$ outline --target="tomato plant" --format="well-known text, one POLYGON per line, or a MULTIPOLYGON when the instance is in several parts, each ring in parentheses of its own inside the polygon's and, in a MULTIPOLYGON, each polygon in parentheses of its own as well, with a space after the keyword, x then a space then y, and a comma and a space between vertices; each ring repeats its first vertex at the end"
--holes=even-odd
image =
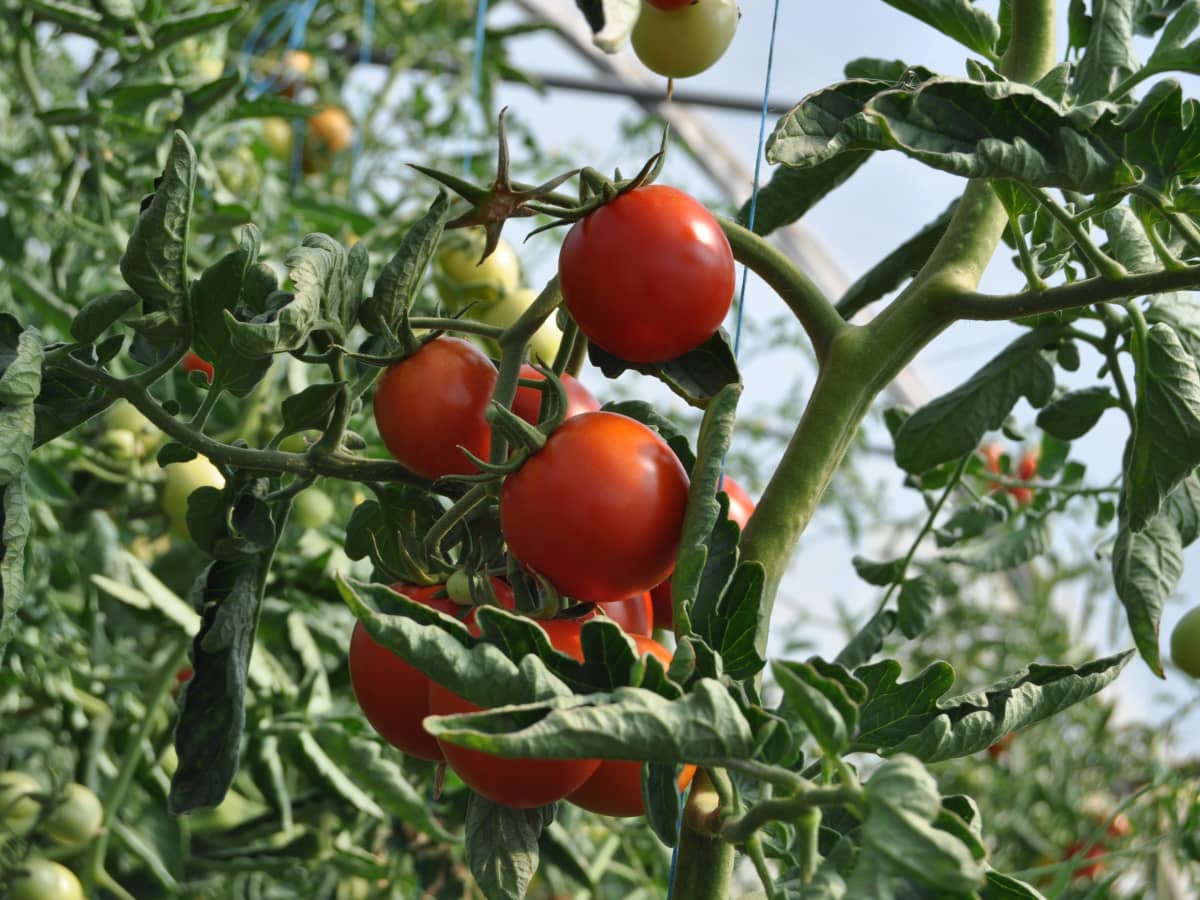
POLYGON ((187 522, 188 504, 190 495, 198 489, 204 487, 223 488, 225 479, 211 461, 204 457, 198 456, 191 460, 168 465, 165 470, 165 479, 162 494, 162 507, 172 531, 179 537, 188 538, 190 534, 187 522))
POLYGON ((428 342, 413 355, 390 367, 379 382, 374 395, 374 417, 382 439, 394 457, 413 472, 429 479, 477 471, 475 466, 460 448, 486 460, 490 446, 490 428, 484 415, 497 378, 495 367, 480 350, 462 339, 443 337, 428 342))
MULTIPOLYGON (((569 418, 587 412, 594 412, 600 410, 600 405, 594 396, 579 380, 565 373, 560 378, 567 397, 567 405, 565 417, 569 418)), ((514 413, 531 424, 537 425, 543 397, 543 392, 534 386, 520 385, 517 389, 511 408, 514 413)), ((544 380, 544 376, 530 365, 522 365, 520 372, 521 379, 537 381, 544 380)))
POLYGON ((644 0, 631 36, 633 48, 641 62, 656 73, 671 78, 683 78, 698 74, 710 68, 723 56, 732 40, 738 25, 739 13, 735 0, 695 0, 691 2, 654 2, 644 0))
MULTIPOLYGON (((645 815, 645 808, 641 786, 641 767, 640 763, 614 760, 603 760, 594 774, 577 789, 567 797, 568 801, 585 809, 607 816, 626 817, 645 815)), ((666 667, 670 665, 672 655, 666 648, 649 637, 638 634, 634 636, 638 654, 643 656, 648 654, 658 659, 666 667)), ((676 782, 682 792, 690 783, 695 771, 695 765, 685 765, 676 782)))
POLYGON ((657 362, 673 359, 702 344, 719 328, 730 308, 735 284, 734 262, 728 239, 710 213, 689 195, 669 186, 652 185, 629 191, 574 224, 561 245, 559 271, 564 302, 585 335, 608 352, 631 362, 657 362))
MULTIPOLYGON (((577 759, 506 759, 439 740, 438 743, 450 768, 475 791, 499 804, 517 808, 541 807, 560 800, 579 787, 600 765, 599 760, 577 759)), ((554 649, 578 660, 584 658, 580 637, 581 622, 575 620, 548 620, 537 623, 546 633, 554 649)), ((434 681, 429 690, 429 711, 434 715, 451 715, 480 711, 477 707, 434 681)))
POLYGON ((662 581, 672 568, 687 502, 688 480, 685 470, 668 445, 649 428, 625 416, 595 411, 566 420, 519 470, 505 479, 501 490, 500 515, 501 529, 513 555, 528 567, 550 579, 561 593, 598 602, 618 601, 645 591, 662 581))

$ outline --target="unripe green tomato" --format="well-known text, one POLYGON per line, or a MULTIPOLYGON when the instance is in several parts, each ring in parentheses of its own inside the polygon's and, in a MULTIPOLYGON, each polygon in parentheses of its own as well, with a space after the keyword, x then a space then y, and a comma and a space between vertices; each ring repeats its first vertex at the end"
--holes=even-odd
POLYGON ((361 876, 354 875, 343 878, 339 882, 336 894, 336 900, 369 900, 373 893, 372 883, 367 879, 361 876))
POLYGON ((109 431, 102 437, 101 448, 108 456, 117 461, 127 462, 138 458, 140 454, 138 438, 132 431, 125 429, 114 429, 109 431))
POLYGON ((671 78, 689 77, 703 72, 719 60, 731 42, 738 24, 739 12, 734 0, 697 0, 679 9, 664 10, 643 2, 631 36, 632 47, 641 62, 656 73, 671 78))
POLYGON ((293 502, 292 513, 294 519, 302 528, 317 529, 322 527, 331 519, 334 512, 334 504, 331 498, 324 492, 316 488, 309 488, 297 496, 293 502))
POLYGON ((190 825, 190 829, 193 834, 207 834, 227 831, 260 814, 265 811, 265 807, 248 799, 236 791, 231 789, 219 805, 212 809, 190 814, 186 818, 190 825))
POLYGON ((99 799, 93 791, 80 783, 72 783, 66 787, 53 811, 43 822, 43 831, 55 842, 65 847, 78 848, 91 841, 99 832, 103 822, 103 809, 99 799))
POLYGON ((437 264, 442 275, 454 286, 451 290, 439 284, 439 295, 455 311, 474 301, 481 305, 502 302, 505 297, 518 289, 520 281, 520 264, 515 252, 508 242, 501 239, 493 253, 481 262, 479 258, 484 248, 482 232, 474 233, 466 240, 447 245, 437 254, 437 264))
POLYGON ((190 533, 187 527, 186 518, 188 506, 188 498, 194 490, 204 486, 219 488, 224 487, 224 479, 219 470, 205 457, 199 456, 186 462, 169 464, 166 468, 166 477, 162 500, 164 510, 172 531, 181 538, 190 538, 190 533))
POLYGON ((278 449, 284 452, 297 453, 305 453, 309 448, 309 442, 303 433, 297 433, 289 435, 282 439, 278 445, 278 449))
POLYGON ((39 857, 32 857, 17 865, 18 874, 11 882, 11 892, 8 896, 10 900, 83 900, 84 896, 82 886, 79 880, 71 870, 59 863, 39 857))
MULTIPOLYGON (((536 291, 526 288, 520 288, 510 293, 497 303, 489 306, 478 306, 471 309, 468 316, 482 322, 504 328, 508 328, 531 306, 538 296, 536 291)), ((562 332, 556 323, 555 315, 550 315, 533 335, 529 344, 530 353, 533 358, 547 364, 552 362, 562 341, 562 332)))
POLYGON ((1200 678, 1200 607, 1195 607, 1183 616, 1172 631, 1170 642, 1172 659, 1177 666, 1186 673, 1196 678, 1200 678))
POLYGON ((123 399, 115 402, 105 413, 104 423, 109 430, 125 430, 134 434, 140 444, 140 451, 142 455, 155 451, 163 439, 163 433, 146 417, 129 402, 123 399))
POLYGON ((293 131, 292 124, 282 117, 267 117, 262 120, 262 133, 264 141, 274 156, 284 162, 290 162, 292 157, 293 131))
POLYGON ((8 833, 18 835, 25 835, 31 830, 39 815, 40 804, 32 795, 40 794, 43 790, 39 782, 30 775, 21 771, 0 772, 0 834, 8 833))
POLYGON ((243 201, 253 198, 258 192, 261 185, 262 175, 257 159, 249 146, 243 144, 236 147, 233 151, 216 162, 215 168, 225 188, 243 201))

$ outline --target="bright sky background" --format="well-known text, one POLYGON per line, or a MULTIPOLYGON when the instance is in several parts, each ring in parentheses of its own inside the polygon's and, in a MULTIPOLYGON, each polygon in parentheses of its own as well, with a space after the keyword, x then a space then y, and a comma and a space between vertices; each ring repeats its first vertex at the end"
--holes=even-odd
MULTIPOLYGON (((878 0, 843 0, 814 16, 812 5, 781 0, 778 44, 772 77, 772 99, 790 102, 841 78, 844 62, 861 55, 901 60, 954 76, 963 76, 967 50, 878 0)), ((850 181, 821 202, 802 222, 827 249, 850 282, 915 230, 935 218, 962 189, 963 180, 927 168, 894 153, 879 153, 850 181)), ((556 90, 543 97, 519 85, 504 88, 497 99, 525 122, 533 123, 545 147, 569 151, 577 162, 635 170, 642 160, 623 156, 621 124, 635 116, 626 100, 556 90)), ((810 623, 814 607, 829 616, 835 596, 852 609, 873 609, 879 592, 857 580, 850 566, 851 547, 822 537, 814 526, 802 540, 781 595, 777 618, 802 610, 801 618, 810 623)), ((743 17, 731 49, 714 68, 680 86, 761 99, 774 0, 740 0, 743 17)), ((1013 338, 1015 327, 990 324, 956 326, 923 351, 914 366, 931 397, 961 382, 1013 338)), ((1176 671, 1164 685, 1135 659, 1118 682, 1123 715, 1162 721, 1180 700, 1198 698, 1196 686, 1176 671)), ((1120 416, 1112 412, 1075 452, 1088 463, 1091 483, 1102 483, 1117 471, 1126 434, 1120 416)), ((594 76, 594 71, 554 37, 523 38, 518 63, 538 72, 594 76)), ((704 116, 752 171, 759 126, 758 115, 701 109, 704 116)), ((778 355, 747 367, 745 404, 773 402, 790 377, 783 379, 778 355)), ((1174 622, 1200 598, 1200 546, 1187 550, 1183 585, 1163 615, 1163 648, 1174 622)), ((712 201, 718 192, 682 154, 671 156, 663 179, 712 201)), ((1124 623, 1114 633, 1107 615, 1079 626, 1101 653, 1132 645, 1124 623)), ((556 246, 542 240, 519 248, 532 283, 553 274, 556 246)), ((998 253, 982 287, 990 291, 1018 290, 1024 285, 1004 253, 998 253)), ((897 472, 886 460, 868 468, 868 478, 893 483, 895 502, 903 509, 916 509, 914 494, 899 490, 897 472)), ((805 624, 805 637, 814 640, 814 651, 830 657, 841 647, 841 635, 831 628, 805 624)), ((778 311, 778 299, 752 282, 747 301, 748 315, 765 317, 778 311)), ((492 16, 495 24, 519 18, 518 11, 506 3, 492 16)), ((1200 717, 1192 715, 1182 733, 1190 744, 1200 732, 1200 717)), ((857 549, 876 558, 899 555, 895 547, 871 547, 857 549)), ((1022 424, 1032 425, 1032 412, 1024 405, 1016 410, 1022 424)), ((1064 608, 1078 611, 1080 598, 1063 595, 1064 608)), ((1081 386, 1094 372, 1085 355, 1081 386)), ((1116 600, 1112 591, 1100 610, 1113 610, 1116 600)), ((1065 1, 1059 40, 1065 50, 1065 1)), ((1076 544, 1085 536, 1058 535, 1076 544)), ((960 690, 983 686, 960 682, 960 690)))

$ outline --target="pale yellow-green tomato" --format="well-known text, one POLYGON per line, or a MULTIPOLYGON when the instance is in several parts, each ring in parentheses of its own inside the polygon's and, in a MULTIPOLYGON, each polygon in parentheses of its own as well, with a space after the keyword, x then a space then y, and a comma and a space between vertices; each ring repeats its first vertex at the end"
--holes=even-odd
POLYGON ((195 65, 194 70, 199 80, 205 83, 213 81, 221 77, 224 72, 225 65, 223 60, 219 58, 208 57, 200 60, 195 65))
POLYGON ((344 878, 339 881, 336 894, 336 900, 369 900, 373 893, 371 881, 361 876, 353 875, 344 878))
MULTIPOLYGON (((538 296, 536 291, 526 288, 520 288, 511 292, 499 302, 490 306, 478 306, 469 311, 468 316, 482 322, 504 328, 508 328, 531 306, 538 296)), ((562 341, 563 334, 556 321, 556 317, 552 314, 545 320, 532 337, 529 343, 529 351, 532 358, 546 364, 552 362, 562 341)))
POLYGON ((262 120, 262 132, 264 141, 274 156, 284 162, 290 162, 292 154, 293 136, 292 124, 282 117, 267 117, 262 120))
POLYGON ((304 528, 317 529, 321 528, 332 518, 335 508, 332 499, 324 492, 317 488, 309 488, 297 496, 293 502, 292 514, 297 524, 304 528))
POLYGON ((20 836, 28 833, 38 818, 40 805, 33 795, 40 794, 43 789, 39 782, 27 773, 20 771, 0 772, 0 834, 8 833, 20 836))
POLYGON ((738 24, 739 13, 735 0, 699 0, 674 10, 663 10, 651 5, 643 0, 637 21, 631 34, 631 44, 640 61, 654 72, 669 78, 681 78, 695 75, 708 69, 718 61, 731 43, 738 24))
POLYGON ((79 848, 91 841, 99 832, 103 822, 103 809, 100 801, 94 792, 84 785, 77 783, 67 785, 53 810, 43 823, 43 832, 59 845, 69 848, 79 848))
POLYGON ((1195 678, 1200 678, 1200 607, 1196 607, 1184 615, 1173 629, 1170 640, 1172 660, 1181 670, 1195 678))
POLYGON ((101 449, 114 460, 121 462, 131 461, 141 456, 138 438, 133 432, 126 429, 114 429, 105 433, 101 440, 101 449))
POLYGON ((481 229, 472 229, 461 234, 456 233, 447 239, 436 258, 439 272, 449 284, 438 283, 439 294, 453 312, 474 301, 480 306, 499 302, 520 287, 520 266, 518 257, 510 244, 502 238, 493 252, 481 262, 480 257, 485 246, 485 236, 481 229))
POLYGON ((262 172, 252 149, 247 144, 241 144, 216 161, 215 167, 222 183, 229 192, 237 196, 240 202, 250 202, 257 194, 261 186, 262 172))
POLYGON ((166 468, 166 477, 162 500, 164 510, 173 533, 185 539, 190 538, 186 520, 189 496, 198 488, 206 486, 222 488, 225 482, 219 470, 206 457, 198 456, 186 462, 169 464, 166 468))
MULTIPOLYGON (((310 441, 306 438, 305 433, 293 433, 283 438, 278 445, 279 451, 294 453, 305 453, 309 449, 310 441)), ((307 432, 312 438, 314 442, 319 435, 315 432, 307 432)))
POLYGON ((229 830, 267 810, 264 806, 249 799, 236 791, 231 789, 220 804, 212 809, 190 814, 185 818, 190 825, 191 832, 195 834, 204 834, 217 833, 229 830))
POLYGON ((10 881, 11 892, 8 896, 9 900, 84 900, 83 888, 77 876, 64 865, 41 857, 31 857, 18 864, 17 870, 20 874, 10 881))
POLYGON ((139 454, 143 456, 152 452, 162 443, 163 433, 145 416, 126 400, 120 399, 106 410, 104 424, 109 431, 123 430, 131 433, 136 437, 139 447, 139 454))

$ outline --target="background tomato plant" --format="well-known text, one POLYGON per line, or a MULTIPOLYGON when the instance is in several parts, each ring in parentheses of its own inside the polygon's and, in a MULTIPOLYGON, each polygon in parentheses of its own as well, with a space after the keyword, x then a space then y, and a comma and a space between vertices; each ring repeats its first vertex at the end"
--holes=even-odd
MULTIPOLYGON (((345 651, 354 624, 332 575, 368 582, 422 555, 410 541, 445 511, 394 470, 368 415, 339 399, 338 385, 367 377, 354 361, 333 365, 341 327, 391 315, 365 289, 404 245, 435 193, 399 160, 461 171, 462 137, 492 118, 496 79, 521 67, 508 50, 519 34, 489 33, 480 94, 470 89, 471 4, 380 4, 375 45, 388 47, 395 73, 457 61, 459 75, 423 84, 397 109, 362 103, 353 118, 363 144, 323 141, 320 173, 289 148, 276 158, 264 127, 352 105, 355 62, 345 37, 361 33, 361 8, 332 2, 308 24, 313 74, 262 83, 281 47, 258 48, 255 28, 277 14, 265 5, 163 9, 32 4, 3 8, 0 147, 0 300, 5 436, 26 435, 32 327, 46 343, 28 463, 15 481, 7 459, 27 456, 19 441, 5 447, 0 768, 37 773, 47 798, 44 820, 25 835, 0 834, 0 879, 56 848, 53 800, 77 780, 107 800, 107 828, 65 859, 93 896, 394 896, 491 894, 517 854, 541 857, 529 894, 665 895, 674 822, 668 813, 617 823, 562 805, 553 824, 530 812, 532 844, 462 847, 465 824, 514 822, 503 810, 484 808, 451 776, 441 794, 433 767, 397 753, 374 735, 354 705, 345 651), (338 441, 317 451, 371 461, 348 477, 322 477, 320 489, 256 476, 226 458, 210 492, 163 498, 171 472, 190 465, 181 440, 144 419, 89 392, 64 357, 130 377, 168 358, 170 304, 143 275, 160 248, 170 204, 187 197, 194 349, 213 364, 214 391, 172 367, 151 391, 169 418, 235 450, 305 452, 328 432, 338 441), (320 307, 323 327, 283 353, 298 305, 320 307), (189 643, 204 628, 198 677, 172 698, 189 643), (288 514, 319 489, 329 493, 330 515, 288 514), (167 167, 159 203, 139 231, 138 205, 167 167), (177 126, 191 135, 195 166, 170 135, 177 126), (231 349, 225 311, 247 326, 231 349), (196 779, 195 757, 212 758, 212 779, 196 779), (175 735, 181 706, 196 717, 175 735), (260 609, 249 585, 266 586, 260 609)), ((784 766, 798 772, 822 754, 834 785, 839 732, 858 714, 878 726, 893 702, 891 659, 904 665, 897 690, 986 688, 987 717, 969 699, 955 706, 954 753, 984 738, 979 750, 954 757, 916 746, 937 787, 907 768, 882 771, 939 806, 936 831, 1052 896, 1168 896, 1195 883, 1196 774, 1165 729, 1125 724, 1108 694, 1059 709, 1106 684, 1122 662, 1099 660, 1080 638, 1084 622, 1107 619, 1157 667, 1153 633, 1195 510, 1195 474, 1182 479, 1150 534, 1118 525, 1117 487, 1090 476, 1075 445, 1107 410, 1145 423, 1148 402, 1192 408, 1144 374, 1146 352, 1187 384, 1188 354, 1195 355, 1193 306, 1151 285, 1146 335, 1125 306, 1072 307, 1026 323, 1014 345, 941 404, 957 415, 877 408, 833 481, 824 523, 862 537, 862 558, 829 560, 879 590, 880 614, 853 620, 802 571, 792 586, 807 617, 775 624, 772 657, 806 655, 813 622, 845 626, 847 646, 837 663, 862 675, 855 683, 817 662, 784 662, 767 673, 755 728, 793 729, 802 750, 784 766), (912 504, 881 505, 865 475, 879 443, 893 441, 912 504), (936 460, 918 448, 944 448, 934 421, 965 427, 973 441, 936 460), (1003 440, 1014 462, 1006 474, 988 470, 974 451, 991 439, 1003 440), (995 759, 982 749, 1010 725, 1016 736, 995 759), (1018 447, 1041 448, 1036 469, 1022 467, 1018 447), (1016 406, 1013 385, 1042 405, 1041 412, 1016 406), (885 699, 870 705, 853 693, 861 683, 885 699), (1083 357, 1098 379, 1073 385, 1083 357), (1079 878, 1080 856, 1104 864, 1079 878), (1124 606, 1108 602, 1114 573, 1124 606), (1071 587, 1087 605, 1065 606, 1071 587)), ((1063 271, 1078 279, 1193 260, 1186 220, 1193 173, 1149 170, 1179 193, 1165 210, 1145 191, 1131 204, 1086 206, 1093 184, 1073 184, 1059 202, 1000 181, 1014 257, 1031 288, 1063 271)), ((1056 70, 1040 87, 1063 104, 1107 97, 1131 107, 1121 85, 1165 72, 1191 10, 1187 5, 1149 66, 1135 68, 1131 34, 1072 15, 1069 39, 1078 72, 1056 70)), ((760 232, 805 209, 880 147, 866 145, 803 169, 784 169, 764 192, 760 232)), ((787 399, 763 421, 741 416, 728 464, 759 495, 799 413, 787 399)), ((971 28, 933 21, 978 56, 961 100, 980 113, 1008 108, 985 92, 1007 34, 971 5, 971 28)), ((944 221, 884 258, 837 306, 843 316, 888 295, 928 257, 944 221)), ((927 77, 891 62, 858 59, 833 95, 858 99, 927 77)), ((523 181, 533 183, 557 170, 545 123, 510 120, 523 181)), ((794 823, 776 822, 740 845, 783 873, 805 862, 794 823)), ((854 804, 831 805, 817 837, 827 879, 844 876, 854 804)), ((743 358, 790 349, 789 377, 809 342, 793 320, 749 327, 743 358)), ((739 684, 753 685, 754 656, 722 636, 696 594, 690 611, 739 684)), ((1145 429, 1133 499, 1161 494, 1155 448, 1189 446, 1145 429)), ((1174 6, 1112 3, 1089 11, 1159 33, 1174 6)), ((469 312, 483 326, 509 327, 536 301, 531 278, 516 304, 469 312)), ((662 397, 673 448, 699 434, 699 416, 662 397)), ((604 400, 644 390, 602 378, 615 364, 599 357, 582 378, 604 400)), ((411 314, 440 314, 436 277, 415 287, 411 314)), ((481 183, 495 175, 481 138, 467 170, 481 183)), ((735 772, 739 803, 764 800, 757 780, 735 772)), ((755 865, 743 856, 733 893, 755 885, 755 865)), ((1152 96, 1169 125, 1174 97, 1165 86, 1152 96)), ((854 744, 865 781, 879 762, 854 744)), ((519 252, 553 260, 552 241, 519 252)), ((496 548, 479 546, 459 559, 488 560, 496 548)), ((685 396, 694 386, 674 372, 666 379, 685 396)), ((997 112, 996 137, 1020 129, 997 112)), ((906 846, 901 828, 875 839, 906 846)), ((774 153, 804 162, 782 138, 774 153)), ((939 147, 899 148, 935 160, 939 147)))

